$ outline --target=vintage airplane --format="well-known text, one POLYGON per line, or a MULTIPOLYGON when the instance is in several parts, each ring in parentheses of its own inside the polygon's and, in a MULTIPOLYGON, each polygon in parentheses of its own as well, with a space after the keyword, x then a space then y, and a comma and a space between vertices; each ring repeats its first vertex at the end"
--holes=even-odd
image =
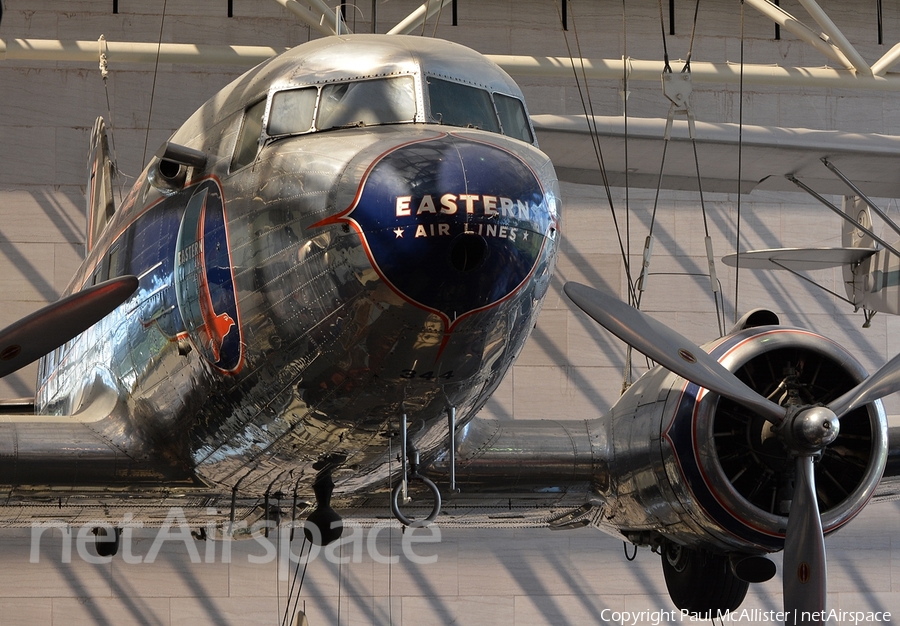
POLYGON ((873 231, 872 208, 880 215, 886 225, 900 235, 900 230, 891 218, 865 195, 844 195, 842 209, 838 211, 828 200, 822 199, 844 219, 842 231, 842 247, 830 248, 788 248, 753 250, 726 255, 722 261, 729 266, 739 265, 747 269, 786 270, 831 292, 826 288, 799 273, 805 271, 841 267, 846 296, 835 295, 853 306, 855 311, 862 309, 865 320, 863 326, 868 327, 877 311, 895 315, 900 314, 900 254, 897 243, 891 244, 873 231))
POLYGON ((165 143, 118 208, 112 203, 112 167, 102 120, 94 127, 85 260, 66 292, 72 294, 3 332, 0 351, 6 374, 41 354, 35 417, 15 417, 4 422, 2 472, 8 498, 7 520, 24 504, 47 502, 47 516, 75 520, 88 508, 116 502, 140 503, 150 520, 177 496, 191 496, 201 515, 210 506, 231 523, 248 515, 241 502, 303 494, 334 479, 347 492, 388 484, 390 439, 400 434, 403 417, 416 426, 415 445, 447 445, 447 411, 466 422, 494 391, 534 325, 552 271, 558 245, 559 191, 551 162, 536 146, 520 89, 503 71, 467 47, 416 37, 347 36, 315 40, 252 69, 210 99, 165 143))
POLYGON ((5 497, 0 513, 6 524, 55 519, 73 523, 101 519, 115 527, 126 508, 143 521, 159 524, 176 504, 200 527, 215 519, 227 531, 241 521, 279 522, 309 513, 307 530, 322 543, 340 537, 338 509, 371 516, 388 509, 410 524, 403 491, 424 484, 430 519, 484 521, 507 515, 557 528, 597 527, 659 552, 674 604, 694 613, 738 607, 751 583, 771 578, 775 567, 763 555, 787 547, 786 607, 806 610, 825 607, 824 535, 846 525, 880 489, 892 489, 886 420, 878 398, 900 388, 895 360, 869 378, 850 354, 814 332, 772 326, 770 314, 753 316, 703 351, 630 308, 587 288, 569 285, 566 292, 590 315, 662 364, 636 382, 604 417, 580 421, 503 422, 475 417, 515 359, 538 315, 558 253, 559 193, 553 165, 537 145, 521 92, 508 75, 477 53, 449 42, 404 36, 344 35, 315 40, 253 68, 209 100, 162 146, 119 207, 112 200, 112 165, 102 123, 94 131, 85 260, 62 300, 0 333, 0 356, 7 374, 42 353, 34 415, 6 415, 0 425, 0 477, 5 497))

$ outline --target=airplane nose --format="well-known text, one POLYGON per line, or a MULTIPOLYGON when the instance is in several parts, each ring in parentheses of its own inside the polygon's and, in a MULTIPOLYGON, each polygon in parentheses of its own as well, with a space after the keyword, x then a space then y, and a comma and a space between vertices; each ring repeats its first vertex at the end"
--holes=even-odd
POLYGON ((524 158, 506 147, 452 134, 444 134, 395 146, 375 158, 359 176, 353 198, 345 209, 313 226, 342 223, 357 230, 373 268, 390 288, 407 301, 442 317, 448 328, 468 314, 489 308, 510 297, 530 278, 546 247, 556 237, 557 221, 556 196, 524 158))

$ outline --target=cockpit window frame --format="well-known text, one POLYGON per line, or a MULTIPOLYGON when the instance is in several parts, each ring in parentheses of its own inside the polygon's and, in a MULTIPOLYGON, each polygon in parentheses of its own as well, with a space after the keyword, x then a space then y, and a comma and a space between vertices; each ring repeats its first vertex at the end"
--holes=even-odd
POLYGON ((500 121, 493 98, 492 91, 483 86, 466 81, 456 80, 447 76, 432 74, 426 74, 424 81, 425 85, 430 85, 429 81, 433 80, 450 85, 456 85, 482 93, 486 98, 494 117, 493 121, 496 127, 496 131, 492 128, 484 128, 480 126, 461 126, 444 122, 443 118, 438 118, 434 114, 430 88, 426 89, 428 96, 428 110, 429 118, 433 123, 451 126, 458 128, 474 128, 488 132, 494 132, 501 135, 501 128, 500 121))
POLYGON ((481 90, 486 93, 489 98, 498 130, 482 129, 486 132, 492 132, 536 146, 536 137, 524 99, 519 95, 493 89, 488 86, 439 73, 430 73, 419 69, 409 70, 366 76, 340 78, 300 84, 294 83, 273 84, 264 98, 257 99, 243 110, 229 172, 235 172, 253 163, 264 145, 272 141, 286 137, 305 135, 336 130, 336 128, 324 129, 318 128, 322 93, 324 88, 330 85, 396 78, 407 76, 412 78, 415 102, 415 113, 411 121, 394 122, 370 125, 371 127, 383 125, 427 123, 432 124, 442 124, 441 120, 434 118, 431 113, 431 99, 427 85, 430 78, 481 90), (283 92, 312 88, 317 90, 310 129, 303 131, 274 134, 269 134, 269 126, 276 95, 283 92), (514 100, 521 105, 525 118, 525 125, 530 141, 510 132, 505 126, 497 104, 497 95, 514 100), (251 111, 265 101, 261 123, 260 134, 257 139, 257 148, 252 159, 240 159, 242 147, 246 145, 245 130, 251 111))
MULTIPOLYGON (((493 89, 488 86, 442 74, 430 73, 422 74, 423 89, 426 99, 426 114, 428 123, 443 124, 443 121, 436 118, 432 115, 432 110, 430 94, 426 88, 429 79, 433 78, 439 80, 481 90, 487 93, 490 99, 499 130, 495 131, 488 129, 479 129, 488 132, 492 132, 536 146, 536 135, 523 97, 519 94, 513 94, 493 89), (525 123, 530 139, 525 139, 504 129, 503 119, 497 107, 497 95, 517 101, 521 105, 525 118, 525 123)), ((467 127, 455 126, 457 128, 465 128, 467 127)))
POLYGON ((323 89, 329 86, 408 77, 413 79, 413 92, 415 111, 412 119, 408 121, 389 122, 367 125, 373 127, 384 125, 421 123, 425 121, 425 109, 421 76, 420 72, 405 71, 387 74, 314 82, 303 84, 281 85, 272 88, 268 94, 266 112, 264 117, 261 142, 265 144, 269 141, 291 136, 299 136, 331 131, 341 127, 334 127, 323 129, 319 127, 319 119, 323 89), (276 95, 283 92, 310 88, 316 88, 317 92, 311 127, 307 130, 294 133, 269 134, 269 126, 276 95))
POLYGON ((272 138, 305 134, 316 132, 315 122, 317 118, 321 95, 321 85, 312 84, 299 87, 283 89, 272 90, 268 96, 268 100, 262 129, 263 137, 267 139, 272 138), (293 92, 305 91, 312 89, 316 90, 315 100, 313 104, 309 128, 304 131, 289 132, 273 134, 269 130, 270 124, 272 120, 273 109, 278 95, 293 92))
MULTIPOLYGON (((263 144, 264 130, 266 125, 269 102, 270 98, 266 97, 255 100, 243 110, 241 119, 240 128, 237 135, 229 171, 235 172, 253 163, 256 159, 263 144), (244 146, 249 147, 253 144, 248 143, 252 137, 245 134, 248 122, 254 121, 252 116, 255 108, 264 103, 265 104, 259 121, 261 125, 260 132, 256 137, 256 149, 252 157, 247 160, 244 156, 244 146)), ((250 150, 245 153, 249 155, 250 150)))
POLYGON ((534 130, 528 112, 526 104, 523 98, 518 96, 493 90, 491 93, 495 109, 496 110, 500 121, 501 131, 503 135, 523 141, 532 145, 536 145, 534 130), (509 100, 516 101, 521 107, 521 111, 524 116, 525 128, 528 132, 529 138, 525 139, 504 130, 504 123, 503 118, 497 105, 497 95, 509 100))

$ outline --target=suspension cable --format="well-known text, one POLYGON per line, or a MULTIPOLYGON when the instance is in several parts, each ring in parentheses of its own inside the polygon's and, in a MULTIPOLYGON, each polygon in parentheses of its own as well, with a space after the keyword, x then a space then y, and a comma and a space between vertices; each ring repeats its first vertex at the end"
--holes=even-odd
POLYGON ((669 61, 669 57, 667 49, 667 42, 663 12, 662 4, 662 0, 658 0, 659 11, 664 57, 664 73, 671 73, 671 69, 669 61))
MULTIPOLYGON (((389 575, 388 579, 389 587, 389 605, 388 609, 389 617, 389 625, 393 626, 392 611, 393 606, 392 595, 392 568, 391 570, 393 536, 392 531, 392 524, 389 528, 389 575)), ((388 473, 389 485, 389 492, 393 494, 392 477, 392 466, 393 462, 392 443, 393 438, 392 435, 389 439, 388 473)), ((405 477, 403 475, 401 482, 405 477)), ((405 421, 405 413, 403 418, 405 421)), ((404 492, 404 497, 407 496, 404 492)))
POLYGON ((698 19, 699 8, 700 0, 696 0, 691 35, 689 42, 689 45, 684 66, 681 72, 690 72, 690 64, 698 19))
MULTIPOLYGON (((294 594, 294 590, 302 559, 303 550, 307 543, 307 539, 304 532, 304 539, 300 549, 293 577, 286 600, 286 604, 285 611, 282 622, 282 626, 287 626, 289 623, 289 616, 293 614, 291 610, 291 601, 294 594)), ((296 609, 302 587, 303 579, 305 577, 306 567, 304 567, 303 575, 300 580, 300 585, 297 589, 297 594, 294 600, 294 609, 296 609)), ((310 548, 307 554, 306 566, 308 566, 309 558, 311 551, 311 543, 310 548)), ((287 552, 290 554, 290 547, 287 552)))
MULTIPOLYGON (((680 91, 672 95, 665 93, 672 103, 669 111, 649 230, 645 242, 641 275, 638 282, 638 291, 637 308, 640 308, 640 303, 646 287, 646 279, 650 275, 649 268, 654 240, 653 235, 658 209, 671 128, 674 114, 679 111, 684 111, 687 116, 693 154, 705 236, 705 243, 710 286, 716 311, 716 318, 720 336, 724 334, 724 313, 719 301, 719 283, 716 275, 712 242, 709 232, 707 211, 706 211, 693 116, 686 99, 681 99, 680 91)), ((686 58, 681 72, 690 81, 690 65, 698 20, 700 0, 696 0, 692 26, 686 58)), ((665 75, 672 73, 668 52, 665 24, 661 0, 658 3, 665 63, 664 73, 664 88, 667 83, 665 75)))
MULTIPOLYGON (((622 96, 623 104, 623 114, 624 134, 623 145, 625 169, 624 177, 625 183, 625 209, 626 231, 627 257, 630 261, 631 253, 630 228, 630 186, 629 173, 630 165, 628 148, 629 142, 628 114, 629 84, 629 71, 628 67, 629 59, 627 51, 627 19, 626 2, 623 0, 622 5, 623 53, 623 92, 622 96)), ((629 293, 629 300, 632 300, 633 293, 629 293)))
MULTIPOLYGON (((630 216, 630 193, 628 139, 629 135, 628 122, 628 104, 629 92, 628 77, 627 30, 627 19, 626 0, 622 0, 623 84, 623 101, 624 143, 625 181, 625 220, 626 242, 626 257, 630 263, 631 255, 630 216)), ((632 347, 629 343, 626 347, 625 361, 623 369, 623 379, 620 393, 624 393, 631 385, 633 373, 632 365, 633 351, 632 347)), ((628 303, 633 306, 636 304, 633 294, 633 289, 630 289, 628 295, 628 303)))
POLYGON ((444 4, 443 0, 439 0, 440 2, 440 6, 438 12, 437 18, 435 21, 432 36, 432 38, 436 38, 437 29, 441 18, 444 4))
MULTIPOLYGON (((705 243, 707 255, 708 271, 715 304, 717 324, 720 336, 724 336, 725 332, 724 325, 724 311, 719 309, 719 301, 717 297, 718 289, 717 278, 715 268, 712 241, 709 232, 708 222, 702 183, 696 139, 693 132, 691 138, 697 177, 697 182, 698 186, 702 217, 705 234, 705 243)), ((699 0, 696 5, 699 6, 699 0)))
POLYGON ((338 592, 337 621, 337 626, 340 626, 341 620, 341 612, 342 590, 342 578, 343 556, 343 542, 338 545, 340 550, 339 563, 338 592))
MULTIPOLYGON (((646 280, 649 274, 649 267, 653 246, 653 233, 655 225, 669 140, 669 127, 673 113, 672 105, 670 107, 662 153, 650 222, 643 252, 641 274, 638 280, 635 308, 640 309, 643 294, 646 287, 646 280)), ((659 13, 664 59, 663 75, 672 73, 668 51, 662 0, 658 0, 659 13)))
MULTIPOLYGON (((636 298, 630 268, 630 262, 626 253, 611 191, 611 186, 609 182, 596 127, 596 122, 592 112, 592 105, 588 97, 586 102, 587 80, 583 57, 580 57, 582 76, 581 79, 576 68, 573 54, 568 39, 564 34, 564 39, 582 105, 595 155, 603 182, 611 215, 613 220, 621 255, 623 259, 629 296, 632 300, 636 298), (582 89, 581 81, 582 77, 585 83, 585 90, 582 89)), ((572 22, 577 44, 579 49, 577 30, 577 23, 573 16, 572 22)), ((563 20, 558 7, 554 2, 561 24, 563 20)))
POLYGON ((740 18, 741 22, 740 51, 739 97, 738 146, 738 171, 737 184, 736 223, 735 250, 736 255, 734 309, 733 315, 735 324, 738 320, 739 302, 740 254, 741 212, 742 149, 743 145, 742 137, 743 125, 743 107, 744 93, 743 89, 744 67, 744 42, 745 34, 744 30, 745 2, 741 0, 741 9, 740 18))
POLYGON ((150 101, 148 109, 148 118, 142 157, 142 163, 146 162, 146 159, 153 105, 160 58, 161 47, 167 4, 167 0, 164 0, 163 5, 158 42, 151 90, 150 101))

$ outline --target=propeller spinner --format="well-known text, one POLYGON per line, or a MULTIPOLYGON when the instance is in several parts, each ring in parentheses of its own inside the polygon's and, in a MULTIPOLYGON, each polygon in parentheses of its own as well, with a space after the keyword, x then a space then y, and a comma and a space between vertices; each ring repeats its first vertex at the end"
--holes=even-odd
POLYGON ((827 584, 826 561, 823 531, 817 504, 814 464, 823 451, 839 434, 841 417, 863 405, 900 390, 900 355, 895 357, 851 390, 826 405, 798 405, 780 406, 757 393, 704 351, 682 335, 614 297, 583 285, 570 282, 563 287, 569 298, 593 319, 615 335, 659 364, 687 380, 727 398, 755 412, 771 423, 795 459, 795 494, 792 500, 785 539, 783 587, 786 613, 798 616, 824 614, 827 584))

